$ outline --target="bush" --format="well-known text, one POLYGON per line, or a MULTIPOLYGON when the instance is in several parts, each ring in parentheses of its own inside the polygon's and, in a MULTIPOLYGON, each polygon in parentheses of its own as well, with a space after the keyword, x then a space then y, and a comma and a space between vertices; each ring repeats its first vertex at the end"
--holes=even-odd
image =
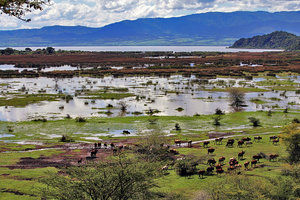
POLYGON ((286 145, 287 145, 288 159, 291 164, 300 162, 300 124, 296 123, 292 123, 284 129, 283 133, 281 136, 283 139, 286 145))
POLYGON ((214 117, 213 116, 214 121, 213 125, 218 126, 220 126, 221 125, 220 120, 221 120, 221 116, 219 115, 214 117))
POLYGON ((176 173, 181 176, 189 176, 193 175, 197 173, 197 169, 196 167, 198 164, 196 160, 195 162, 195 159, 186 157, 180 160, 177 160, 174 167, 175 167, 176 173))
POLYGON ((215 111, 215 114, 218 115, 224 115, 224 112, 220 109, 218 107, 215 111))
POLYGON ((250 123, 252 123, 252 126, 255 127, 262 126, 260 124, 260 120, 256 118, 252 117, 247 118, 249 119, 250 123))
POLYGON ((75 120, 77 122, 86 122, 87 120, 85 118, 81 117, 76 117, 75 120))

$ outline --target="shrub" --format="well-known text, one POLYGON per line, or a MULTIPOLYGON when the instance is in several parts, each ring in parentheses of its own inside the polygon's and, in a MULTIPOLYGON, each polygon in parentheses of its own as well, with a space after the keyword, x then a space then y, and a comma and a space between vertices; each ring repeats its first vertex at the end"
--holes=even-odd
POLYGON ((192 158, 187 157, 180 160, 177 160, 174 167, 175 167, 176 173, 181 176, 190 176, 196 174, 197 170, 196 166, 199 164, 192 158))
POLYGON ((86 122, 87 120, 83 117, 76 117, 75 120, 77 122, 86 122))
POLYGON ((260 120, 254 117, 250 117, 248 118, 250 122, 251 124, 252 122, 252 126, 255 127, 262 126, 260 124, 260 120))
POLYGON ((218 107, 215 111, 215 114, 218 115, 224 115, 224 112, 220 109, 218 107))
POLYGON ((221 120, 221 116, 219 115, 214 117, 213 116, 214 123, 213 121, 213 125, 218 126, 220 126, 221 125, 220 120, 221 120))

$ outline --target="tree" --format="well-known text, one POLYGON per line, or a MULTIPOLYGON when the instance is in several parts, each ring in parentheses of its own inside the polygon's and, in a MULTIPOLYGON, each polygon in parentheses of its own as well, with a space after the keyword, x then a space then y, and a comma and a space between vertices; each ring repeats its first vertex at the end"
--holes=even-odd
POLYGON ((233 88, 229 90, 230 102, 231 102, 230 105, 234 110, 239 110, 243 107, 245 107, 245 96, 244 91, 243 93, 240 89, 236 88, 233 88))
POLYGON ((283 134, 280 136, 284 139, 283 140, 287 146, 288 157, 288 161, 291 163, 296 163, 300 162, 300 124, 296 123, 292 123, 284 129, 283 134))
POLYGON ((54 54, 55 53, 55 49, 52 47, 47 47, 46 50, 46 54, 54 54))
POLYGON ((43 6, 49 3, 51 1, 49 0, 0 0, 0 13, 8 14, 8 15, 16 17, 21 20, 28 22, 31 20, 29 19, 25 19, 23 18, 25 14, 31 12, 35 10, 43 10, 43 6))
POLYGON ((108 162, 104 162, 82 166, 75 166, 65 169, 63 175, 53 174, 49 177, 41 180, 46 186, 41 188, 42 197, 48 199, 69 200, 75 200, 79 199, 84 200, 112 200, 119 199, 117 200, 138 199, 153 199, 155 194, 155 193, 150 190, 155 186, 153 180, 158 176, 155 163, 148 163, 140 161, 131 160, 121 155, 113 160, 108 162))

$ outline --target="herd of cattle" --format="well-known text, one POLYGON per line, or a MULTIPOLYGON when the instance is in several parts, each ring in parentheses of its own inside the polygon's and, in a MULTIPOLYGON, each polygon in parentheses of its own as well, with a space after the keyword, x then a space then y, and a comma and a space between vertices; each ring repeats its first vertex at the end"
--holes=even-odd
MULTIPOLYGON (((209 175, 213 174, 213 172, 215 169, 217 174, 221 174, 225 172, 223 168, 224 168, 225 162, 224 164, 225 159, 224 155, 218 159, 218 161, 214 158, 208 159, 207 164, 210 166, 205 170, 199 170, 198 172, 199 178, 203 178, 204 174, 209 175)), ((269 154, 268 156, 263 153, 258 153, 260 154, 253 155, 251 160, 243 163, 245 170, 249 170, 249 165, 252 167, 256 167, 256 166, 260 159, 265 158, 270 160, 271 161, 276 161, 279 156, 278 154, 269 154)), ((227 171, 230 172, 235 171, 242 168, 242 165, 238 161, 243 160, 245 152, 243 149, 242 151, 237 154, 237 159, 234 157, 230 158, 229 161, 227 171)), ((237 141, 237 147, 249 146, 253 144, 253 142, 258 142, 262 140, 262 136, 255 136, 252 142, 250 137, 245 137, 237 141)), ((215 152, 215 148, 211 147, 209 147, 210 141, 205 141, 202 143, 204 148, 207 148, 207 154, 212 154, 215 152)), ((279 137, 277 136, 270 136, 269 141, 275 145, 277 145, 279 141, 279 137)), ((228 139, 226 143, 226 147, 233 147, 236 140, 234 139, 228 139)), ((216 145, 221 145, 224 138, 216 138, 214 141, 216 145)), ((179 140, 175 140, 174 142, 176 146, 180 147, 183 141, 179 140)), ((187 144, 188 147, 192 147, 192 141, 188 141, 187 144)), ((173 152, 179 152, 175 149, 172 149, 173 152)))
MULTIPOLYGON (((217 174, 221 174, 225 172, 223 168, 224 168, 225 164, 224 162, 226 158, 223 156, 218 159, 212 158, 208 159, 207 164, 208 166, 206 170, 199 170, 198 174, 201 179, 205 175, 212 175, 215 169, 217 174)), ((118 146, 113 143, 104 143, 98 142, 100 143, 94 143, 94 146, 90 152, 90 156, 86 157, 86 160, 91 160, 96 158, 99 149, 108 149, 112 150, 114 155, 124 149, 130 149, 130 147, 126 145, 118 145, 118 146)), ((260 159, 265 158, 271 161, 276 161, 279 156, 278 154, 269 154, 268 156, 262 153, 260 153, 252 156, 252 160, 244 162, 243 165, 246 171, 251 165, 251 168, 256 166, 260 159)), ((227 170, 229 172, 235 171, 242 168, 242 164, 239 163, 239 161, 244 159, 245 150, 243 150, 237 154, 237 159, 233 157, 229 159, 227 170)), ((245 137, 237 141, 237 147, 241 148, 245 146, 247 147, 252 145, 254 141, 255 142, 260 142, 263 138, 260 136, 254 136, 253 140, 249 137, 245 137)), ((213 140, 211 141, 206 141, 202 142, 203 148, 207 148, 207 154, 209 155, 214 153, 216 149, 212 147, 209 147, 209 145, 213 140)), ((270 136, 269 141, 275 145, 277 145, 279 141, 279 136, 270 136)), ((233 148, 235 143, 236 139, 228 139, 226 142, 226 147, 233 148)), ((175 155, 180 153, 176 148, 172 148, 168 144, 167 148, 169 152, 175 155)), ((222 145, 224 138, 221 137, 214 140, 215 145, 222 145)), ((184 142, 180 140, 174 140, 175 147, 180 147, 184 142)), ((191 148, 193 146, 193 142, 191 140, 187 142, 187 147, 191 148)), ((169 166, 165 166, 161 169, 167 170, 169 166)), ((78 162, 78 164, 82 163, 83 159, 81 158, 78 162)))

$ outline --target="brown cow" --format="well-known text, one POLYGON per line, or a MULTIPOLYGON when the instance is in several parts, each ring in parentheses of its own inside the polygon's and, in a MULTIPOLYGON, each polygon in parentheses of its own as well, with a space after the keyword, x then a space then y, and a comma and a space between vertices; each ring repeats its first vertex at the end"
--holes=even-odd
POLYGON ((262 156, 258 154, 256 156, 255 154, 252 158, 258 161, 263 158, 262 157, 262 156))
POLYGON ((174 141, 175 145, 177 146, 181 146, 182 141, 177 139, 177 140, 174 141))
POLYGON ((208 148, 207 150, 209 155, 211 153, 212 154, 215 150, 215 149, 211 147, 212 148, 208 148))
POLYGON ((204 149, 205 147, 209 147, 208 146, 210 142, 211 141, 204 141, 203 144, 204 149))
POLYGON ((242 140, 238 141, 238 147, 243 147, 241 146, 245 143, 243 142, 245 141, 242 140))
POLYGON ((234 139, 229 139, 227 142, 226 146, 228 147, 230 147, 228 146, 233 147, 234 141, 234 139))
POLYGON ((244 163, 245 170, 246 169, 248 169, 250 162, 248 161, 244 163))
POLYGON ((225 157, 223 156, 219 158, 219 163, 222 164, 223 164, 224 160, 225 162, 225 157))
POLYGON ((272 161, 276 160, 279 156, 278 154, 270 154, 269 156, 269 160, 272 161))
POLYGON ((187 143, 189 148, 193 147, 192 146, 192 140, 189 140, 187 143))
POLYGON ((245 151, 242 151, 238 153, 238 158, 239 160, 242 159, 245 153, 245 151))
POLYGON ((175 149, 170 149, 169 152, 175 155, 179 154, 179 152, 175 149))
POLYGON ((215 143, 216 145, 221 144, 222 144, 222 140, 224 139, 222 136, 221 138, 217 138, 215 139, 215 143))
POLYGON ((225 173, 223 172, 225 171, 221 168, 217 168, 219 169, 216 169, 216 173, 219 174, 225 173))
POLYGON ((253 167, 255 167, 258 161, 256 160, 252 160, 251 163, 251 167, 255 166, 253 167))
POLYGON ((213 157, 211 160, 210 158, 207 162, 207 164, 211 165, 209 166, 214 166, 216 163, 216 161, 213 157))
POLYGON ((207 174, 212 174, 214 169, 214 167, 212 166, 208 167, 206 170, 207 174))
POLYGON ((275 145, 277 145, 279 142, 279 138, 275 139, 271 142, 275 145))
POLYGON ((205 170, 200 170, 198 171, 199 179, 201 177, 202 179, 205 173, 205 170))
POLYGON ((278 138, 277 136, 270 136, 269 139, 270 137, 270 141, 274 140, 278 138))
POLYGON ((255 136, 254 139, 254 141, 258 141, 262 140, 262 137, 260 136, 255 136))

